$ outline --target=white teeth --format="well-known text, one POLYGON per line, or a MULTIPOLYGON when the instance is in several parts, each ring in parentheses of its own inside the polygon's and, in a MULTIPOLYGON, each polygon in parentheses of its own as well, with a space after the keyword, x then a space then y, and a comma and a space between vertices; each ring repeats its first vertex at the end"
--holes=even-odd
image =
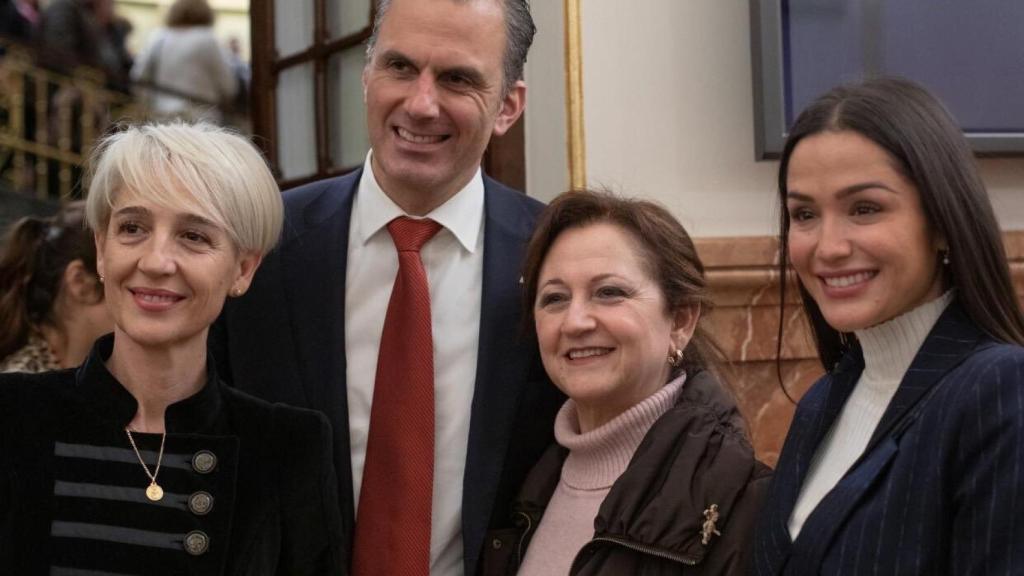
POLYGON ((418 135, 414 134, 403 128, 397 128, 397 132, 401 138, 410 142, 420 144, 427 144, 441 142, 445 136, 418 135))
POLYGON ((827 286, 839 288, 846 287, 862 282, 866 281, 872 277, 875 274, 871 272, 863 272, 845 276, 831 277, 823 278, 827 286))
POLYGON ((570 359, 578 359, 607 354, 611 350, 607 348, 587 348, 585 349, 581 349, 571 350, 568 355, 570 359))
POLYGON ((175 297, 171 296, 148 294, 139 294, 140 298, 147 302, 159 303, 175 301, 175 297))

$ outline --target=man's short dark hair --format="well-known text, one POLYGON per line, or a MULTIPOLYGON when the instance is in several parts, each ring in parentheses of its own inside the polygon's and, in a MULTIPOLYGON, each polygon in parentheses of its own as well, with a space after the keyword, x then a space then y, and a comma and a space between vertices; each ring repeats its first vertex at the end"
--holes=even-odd
MULTIPOLYGON (((508 93, 515 81, 523 79, 523 72, 528 52, 532 44, 536 29, 529 7, 529 0, 488 0, 499 1, 502 5, 504 14, 506 34, 506 46, 503 60, 503 95, 508 93)), ((367 44, 367 56, 372 57, 377 38, 385 15, 391 4, 391 0, 375 0, 375 15, 372 32, 367 44)), ((479 0, 451 0, 465 2, 479 0)))

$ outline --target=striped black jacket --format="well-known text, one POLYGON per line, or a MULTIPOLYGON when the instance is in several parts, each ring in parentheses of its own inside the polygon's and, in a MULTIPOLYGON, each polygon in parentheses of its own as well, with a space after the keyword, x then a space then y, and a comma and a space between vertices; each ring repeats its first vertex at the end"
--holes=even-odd
POLYGON ((778 464, 754 538, 754 575, 985 575, 1024 574, 1024 348, 995 342, 978 330, 955 301, 942 315, 919 350, 863 454, 809 516, 795 542, 790 539, 786 525, 816 449, 839 414, 864 366, 859 353, 846 356, 837 368, 817 382, 800 402, 778 464))
MULTIPOLYGON (((168 407, 166 414, 167 439, 157 480, 166 493, 157 503, 144 496, 149 481, 123 429, 136 412, 136 401, 105 368, 103 359, 109 355, 114 340, 109 335, 101 339, 81 368, 40 374, 5 374, 0 377, 0 575, 102 575, 313 575, 342 573, 340 522, 333 471, 330 428, 320 413, 279 405, 273 405, 220 384, 210 362, 207 385, 195 395, 168 407)), ((152 471, 156 462, 161 435, 133 434, 135 442, 152 471)))

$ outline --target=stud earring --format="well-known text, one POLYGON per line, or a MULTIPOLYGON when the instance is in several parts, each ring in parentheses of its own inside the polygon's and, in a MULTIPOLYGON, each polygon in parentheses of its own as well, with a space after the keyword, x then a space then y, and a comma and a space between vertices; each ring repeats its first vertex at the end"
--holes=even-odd
POLYGON ((680 349, 674 349, 668 354, 667 361, 669 365, 674 367, 679 365, 683 358, 683 351, 680 349))
POLYGON ((951 250, 947 249, 943 251, 943 256, 942 261, 943 265, 948 266, 950 263, 950 259, 949 257, 950 251, 951 250))
POLYGON ((99 274, 98 277, 99 281, 101 284, 105 282, 105 278, 103 274, 99 274))

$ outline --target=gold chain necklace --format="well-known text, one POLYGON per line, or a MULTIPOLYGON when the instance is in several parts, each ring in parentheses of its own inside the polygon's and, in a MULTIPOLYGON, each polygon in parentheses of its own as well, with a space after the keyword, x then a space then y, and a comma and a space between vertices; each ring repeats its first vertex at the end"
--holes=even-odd
POLYGON ((150 472, 140 453, 132 436, 130 429, 126 425, 125 429, 130 443, 138 459, 150 481, 150 485, 146 488, 145 492, 148 499, 155 502, 161 500, 164 494, 163 489, 158 485, 156 480, 161 466, 164 449, 164 444, 166 437, 166 430, 162 433, 158 459, 153 473, 150 472))

